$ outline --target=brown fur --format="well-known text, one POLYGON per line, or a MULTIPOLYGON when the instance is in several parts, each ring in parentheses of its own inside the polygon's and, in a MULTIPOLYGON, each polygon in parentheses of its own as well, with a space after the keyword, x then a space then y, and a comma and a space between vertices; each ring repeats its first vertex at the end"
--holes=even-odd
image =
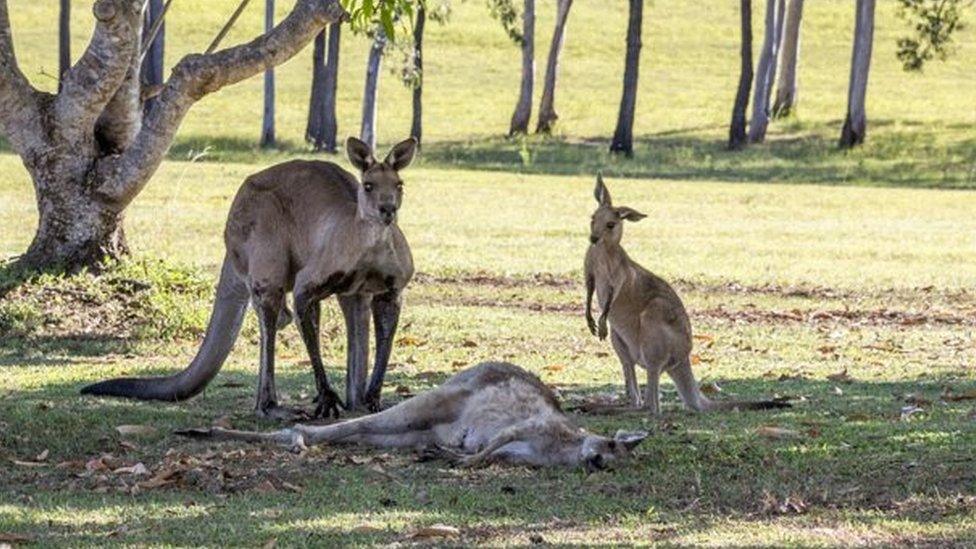
POLYGON ((534 375, 512 364, 500 362, 485 362, 460 372, 438 387, 376 414, 323 426, 299 425, 269 433, 230 430, 219 428, 185 430, 178 433, 190 437, 279 443, 300 451, 308 445, 326 443, 359 443, 382 447, 406 447, 429 448, 467 465, 478 465, 498 461, 536 466, 579 465, 591 470, 604 468, 627 455, 647 434, 639 432, 633 433, 618 432, 614 439, 592 434, 576 426, 560 409, 553 393, 534 375))
POLYGON ((261 332, 261 357, 256 409, 260 415, 283 418, 299 416, 303 413, 278 406, 274 378, 275 333, 291 319, 285 296, 292 291, 300 330, 312 363, 318 391, 316 415, 337 415, 341 402, 326 377, 318 342, 320 301, 336 294, 346 319, 348 349, 346 395, 347 406, 378 408, 380 392, 400 312, 401 292, 414 273, 410 249, 396 222, 396 213, 402 203, 402 183, 398 172, 411 163, 417 144, 412 138, 397 145, 381 163, 375 159, 369 146, 351 137, 346 146, 351 162, 360 170, 362 183, 338 165, 328 162, 297 160, 276 165, 247 178, 234 198, 225 228, 226 254, 208 332, 194 361, 183 372, 167 378, 110 380, 84 388, 83 393, 163 400, 184 400, 200 392, 219 370, 237 336, 246 306, 250 301, 258 315, 261 332), (370 312, 376 327, 376 361, 368 388, 366 382, 370 312))
POLYGON ((614 207, 600 175, 594 191, 598 206, 591 219, 590 245, 585 258, 586 318, 590 331, 602 340, 609 336, 623 368, 627 394, 632 405, 636 407, 644 406, 653 414, 659 414, 659 380, 662 370, 670 375, 686 407, 696 411, 715 409, 762 409, 789 406, 781 401, 747 401, 714 402, 702 395, 691 369, 692 329, 689 317, 680 298, 670 285, 632 260, 620 244, 623 222, 643 219, 646 215, 627 207, 614 207), (634 368, 637 363, 647 370, 647 385, 643 404, 634 368), (592 300, 595 292, 602 313, 597 322, 592 315, 592 300))

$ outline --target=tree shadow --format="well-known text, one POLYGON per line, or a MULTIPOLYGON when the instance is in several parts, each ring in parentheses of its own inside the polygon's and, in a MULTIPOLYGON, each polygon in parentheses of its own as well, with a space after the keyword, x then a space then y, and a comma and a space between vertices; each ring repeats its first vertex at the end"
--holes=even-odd
POLYGON ((948 127, 922 129, 909 123, 880 120, 872 122, 873 132, 866 145, 852 151, 838 150, 833 123, 807 124, 784 121, 782 130, 769 135, 766 143, 734 152, 726 150, 725 136, 692 128, 651 134, 636 139, 634 158, 622 158, 609 153, 607 139, 581 139, 560 137, 517 139, 488 139, 429 143, 423 150, 427 164, 462 169, 554 175, 591 175, 599 171, 614 177, 652 178, 695 181, 758 182, 840 185, 878 185, 903 187, 952 188, 976 188, 976 138, 970 137, 976 125, 956 124, 950 130, 959 134, 946 141, 944 131, 948 127))

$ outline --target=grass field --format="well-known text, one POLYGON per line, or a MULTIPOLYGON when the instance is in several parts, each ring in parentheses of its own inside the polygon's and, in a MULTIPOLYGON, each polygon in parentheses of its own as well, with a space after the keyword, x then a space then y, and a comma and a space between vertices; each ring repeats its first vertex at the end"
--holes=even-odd
MULTIPOLYGON (((329 446, 298 456, 272 448, 179 441, 170 431, 220 420, 238 427, 272 428, 252 415, 258 337, 252 317, 222 373, 202 397, 175 406, 79 397, 80 386, 108 376, 170 373, 190 360, 206 324, 229 200, 244 176, 281 159, 311 155, 301 143, 307 98, 309 51, 279 69, 279 135, 285 142, 279 151, 254 150, 260 122, 259 78, 206 98, 191 111, 170 157, 131 209, 126 223, 134 257, 100 278, 40 279, 15 287, 0 270, 0 544, 19 540, 40 545, 306 545, 423 543, 740 545, 976 545, 976 292, 976 166, 975 33, 965 30, 956 57, 917 76, 902 73, 893 52, 903 26, 881 2, 868 103, 871 120, 867 146, 845 154, 834 149, 844 105, 853 9, 843 0, 808 3, 805 14, 798 117, 772 124, 769 143, 736 155, 721 151, 736 76, 735 3, 658 0, 647 5, 636 158, 625 161, 604 154, 618 99, 626 3, 576 2, 571 19, 557 104, 562 118, 553 139, 501 140, 516 93, 518 53, 479 2, 461 3, 448 26, 431 26, 427 55, 427 142, 420 163, 405 173, 407 193, 401 219, 420 272, 410 287, 385 397, 389 403, 437 384, 459 368, 490 358, 523 364, 556 388, 569 408, 620 397, 622 380, 610 346, 588 335, 583 319, 581 278, 595 170, 604 169, 615 200, 650 215, 624 230, 630 255, 676 285, 693 317, 697 376, 724 397, 792 396, 795 407, 783 412, 694 415, 683 411, 666 382, 663 418, 573 412, 581 424, 600 432, 643 427, 654 434, 626 467, 598 474, 497 467, 466 472, 404 453, 329 446), (456 537, 424 539, 416 535, 432 523, 456 527, 456 537), (142 463, 146 474, 112 471, 142 463), (140 433, 122 435, 119 425, 138 425, 140 433), (161 486, 147 481, 174 472, 161 486)), ((50 89, 56 64, 52 26, 55 3, 9 0, 23 70, 39 85, 50 89)), ((28 177, 15 156, 0 151, 0 259, 22 252, 32 235, 35 207, 28 177)), ((168 36, 168 60, 205 46, 235 2, 220 0, 189 8, 176 0, 168 36)), ((356 133, 366 43, 346 35, 339 97, 341 134, 356 133)), ((279 387, 291 403, 310 406, 312 379, 296 330, 282 334, 279 387)), ((408 92, 387 72, 381 94, 381 142, 400 139, 409 122, 408 92)), ((329 303, 322 323, 323 345, 330 377, 341 381, 345 352, 338 308, 329 303)), ((240 41, 261 27, 256 4, 229 38, 240 41)), ((75 54, 81 51, 91 22, 85 9, 75 8, 75 54)), ((539 50, 547 43, 554 2, 540 1, 539 50)))

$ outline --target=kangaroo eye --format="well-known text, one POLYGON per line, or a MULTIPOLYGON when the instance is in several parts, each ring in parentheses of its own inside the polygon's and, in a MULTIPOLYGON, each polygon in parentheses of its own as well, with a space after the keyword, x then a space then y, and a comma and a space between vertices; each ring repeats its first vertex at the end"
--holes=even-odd
POLYGON ((608 229, 612 229, 615 227, 616 223, 614 222, 608 222, 606 226, 608 229))
POLYGON ((364 187, 365 192, 370 193, 368 192, 372 192, 373 188, 373 184, 371 183, 364 183, 363 187, 364 187))

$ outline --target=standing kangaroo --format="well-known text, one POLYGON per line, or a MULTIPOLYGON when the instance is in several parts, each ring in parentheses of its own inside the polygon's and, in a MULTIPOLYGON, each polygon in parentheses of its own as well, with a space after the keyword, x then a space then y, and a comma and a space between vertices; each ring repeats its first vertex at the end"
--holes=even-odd
POLYGON ((318 395, 314 417, 338 415, 341 401, 329 383, 321 357, 319 342, 320 301, 335 293, 346 321, 347 341, 346 407, 377 409, 401 308, 401 292, 415 272, 409 247, 396 222, 404 187, 398 173, 411 163, 417 147, 413 137, 396 145, 382 162, 377 162, 369 145, 349 137, 346 150, 351 163, 361 171, 361 185, 353 175, 332 162, 295 160, 277 165, 247 178, 233 201, 225 229, 226 252, 208 331, 196 356, 184 371, 165 378, 117 378, 83 388, 82 393, 173 401, 185 400, 199 393, 218 372, 236 340, 249 300, 259 319, 261 346, 256 411, 259 416, 283 419, 302 417, 302 412, 278 405, 274 377, 276 331, 291 321, 285 297, 291 290, 300 329, 314 372, 318 395), (370 308, 375 322, 376 357, 370 383, 366 386, 370 308))
POLYGON ((218 428, 182 430, 176 433, 189 437, 278 443, 298 451, 309 445, 325 443, 358 443, 381 447, 431 447, 469 466, 498 461, 536 466, 583 466, 589 471, 607 468, 615 461, 624 457, 648 435, 643 432, 619 432, 612 438, 592 434, 576 426, 562 411, 553 392, 534 375, 512 364, 500 362, 485 362, 460 372, 435 389, 416 396, 376 414, 323 426, 298 424, 286 429, 265 433, 218 428))
POLYGON ((688 315, 680 298, 670 285, 632 260, 620 244, 623 221, 639 221, 647 216, 629 207, 614 207, 601 175, 598 175, 594 195, 599 204, 591 219, 590 244, 585 257, 586 317, 589 330, 603 340, 609 335, 623 369, 627 394, 633 407, 642 407, 641 397, 635 371, 635 364, 640 364, 648 372, 644 406, 655 416, 659 413, 659 379, 662 371, 666 371, 672 379, 685 406, 694 411, 722 409, 763 409, 789 407, 788 403, 776 400, 714 402, 702 394, 691 370, 692 330, 688 315), (592 302, 595 291, 601 311, 598 322, 593 319, 592 302))

